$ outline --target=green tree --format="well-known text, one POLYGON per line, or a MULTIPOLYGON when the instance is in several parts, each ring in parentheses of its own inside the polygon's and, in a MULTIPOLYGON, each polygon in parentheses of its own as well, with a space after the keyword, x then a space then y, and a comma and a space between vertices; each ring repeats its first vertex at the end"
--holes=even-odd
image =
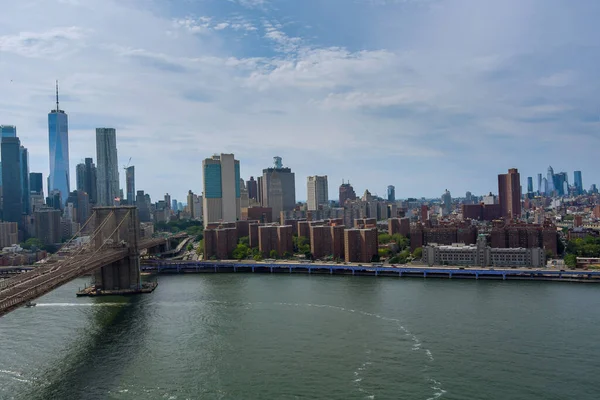
POLYGON ((285 259, 290 259, 294 256, 291 253, 286 251, 285 253, 284 251, 282 258, 285 259))
POLYGON ((199 241, 196 251, 198 255, 200 255, 204 253, 204 239, 203 239, 199 241))
POLYGON ((412 255, 414 257, 412 258, 418 259, 422 258, 422 253, 423 251, 421 247, 419 247, 415 249, 412 255))
POLYGON ((276 250, 271 250, 269 254, 269 257, 273 259, 276 259, 278 256, 278 254, 276 250))
POLYGON ((30 238, 25 241, 25 242, 21 244, 21 247, 27 250, 45 249, 43 248, 45 248, 42 242, 37 238, 30 238))
POLYGON ((390 255, 391 251, 390 249, 386 248, 381 248, 383 249, 378 249, 378 253, 380 258, 386 258, 390 255))
POLYGON ((398 246, 400 250, 401 251, 405 249, 410 246, 410 239, 405 236, 398 234, 393 234, 391 238, 398 246))
POLYGON ((253 256, 253 259, 256 261, 262 261, 263 259, 263 258, 262 254, 258 253, 253 256))
POLYGON ((238 239, 238 243, 241 244, 246 245, 244 246, 250 247, 249 241, 249 237, 247 236, 243 236, 238 239))
POLYGON ((241 243, 237 245, 236 249, 234 249, 233 254, 233 258, 240 260, 247 258, 250 253, 250 249, 245 245, 241 243))
POLYGON ((378 235, 378 242, 381 244, 387 244, 391 242, 392 240, 392 236, 386 233, 383 233, 378 235))
POLYGON ((191 244, 188 244, 187 249, 187 251, 192 251, 193 249, 193 244, 189 243, 191 244))
POLYGON ((570 268, 575 268, 577 263, 577 259, 576 255, 572 254, 567 254, 564 258, 565 264, 570 268))

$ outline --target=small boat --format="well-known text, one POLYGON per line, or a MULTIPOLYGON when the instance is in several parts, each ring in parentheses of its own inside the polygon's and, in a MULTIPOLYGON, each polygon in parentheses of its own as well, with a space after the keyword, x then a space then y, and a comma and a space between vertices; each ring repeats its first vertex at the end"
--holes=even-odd
POLYGON ((32 307, 36 306, 36 303, 34 303, 30 301, 26 303, 25 306, 28 307, 32 307))

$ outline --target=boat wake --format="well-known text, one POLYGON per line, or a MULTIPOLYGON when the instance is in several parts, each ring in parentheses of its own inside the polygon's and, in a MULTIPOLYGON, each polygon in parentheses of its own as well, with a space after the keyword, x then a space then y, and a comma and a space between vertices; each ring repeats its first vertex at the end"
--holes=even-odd
POLYGON ((37 307, 118 307, 127 306, 129 303, 37 303, 37 307))
POLYGON ((0 368, 0 374, 2 374, 6 375, 13 380, 25 383, 32 383, 32 381, 24 378, 20 372, 7 370, 1 370, 0 368))

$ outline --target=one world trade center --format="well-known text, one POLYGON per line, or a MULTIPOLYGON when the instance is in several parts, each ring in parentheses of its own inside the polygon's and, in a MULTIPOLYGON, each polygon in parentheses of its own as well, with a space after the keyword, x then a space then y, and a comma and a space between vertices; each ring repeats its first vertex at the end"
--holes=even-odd
POLYGON ((48 115, 49 139, 50 169, 50 173, 48 179, 48 190, 49 194, 54 190, 60 191, 62 203, 65 204, 69 195, 70 189, 69 166, 68 122, 68 117, 66 113, 59 108, 58 91, 58 80, 56 86, 56 109, 51 111, 48 115))

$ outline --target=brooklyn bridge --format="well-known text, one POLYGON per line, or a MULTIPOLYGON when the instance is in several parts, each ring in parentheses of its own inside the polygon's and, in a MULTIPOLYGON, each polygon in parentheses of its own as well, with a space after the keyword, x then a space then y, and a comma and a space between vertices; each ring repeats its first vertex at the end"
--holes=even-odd
POLYGON ((140 227, 137 206, 121 206, 119 207, 96 207, 90 218, 72 238, 64 244, 58 252, 49 258, 40 266, 11 278, 0 281, 0 316, 5 314, 27 303, 80 276, 88 274, 93 275, 94 289, 99 292, 123 291, 133 293, 139 292, 142 288, 140 264, 140 255, 143 250, 167 250, 171 239, 177 239, 183 235, 168 237, 140 239, 140 227), (86 239, 78 242, 78 238, 86 239))

